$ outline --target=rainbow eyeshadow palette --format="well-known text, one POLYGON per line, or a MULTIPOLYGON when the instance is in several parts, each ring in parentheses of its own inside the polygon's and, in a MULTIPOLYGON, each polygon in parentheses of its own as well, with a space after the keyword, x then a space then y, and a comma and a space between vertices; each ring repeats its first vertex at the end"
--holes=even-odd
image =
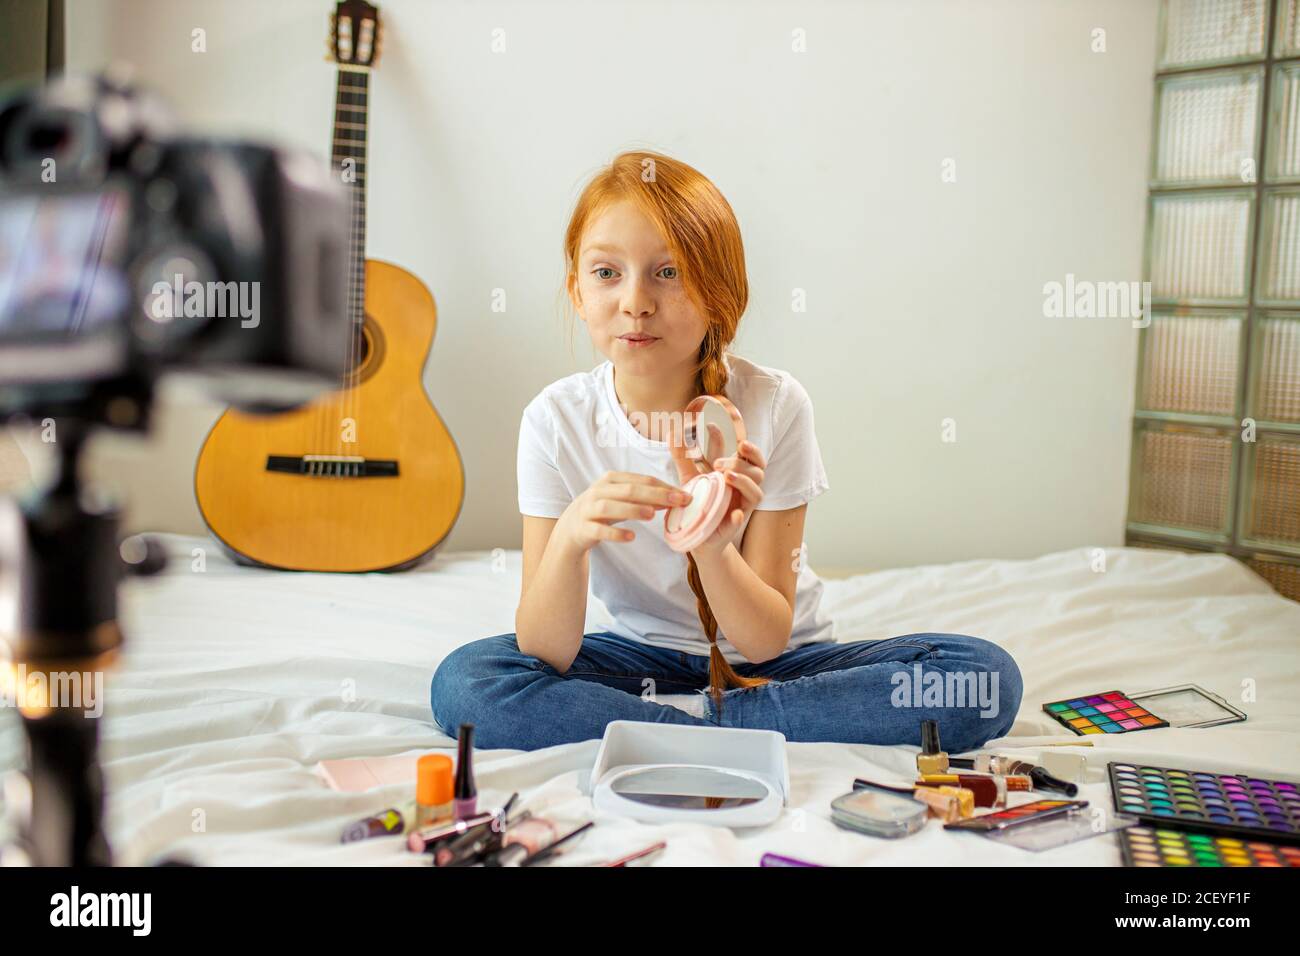
POLYGON ((1122 733, 1170 726, 1167 721, 1153 714, 1117 690, 1042 705, 1045 711, 1068 729, 1079 735, 1122 733))
POLYGON ((1125 865, 1131 867, 1280 867, 1300 868, 1300 847, 1187 831, 1136 826, 1119 831, 1120 846, 1125 865))
POLYGON ((1113 762, 1107 764, 1115 808, 1118 813, 1131 815, 1150 825, 1207 831, 1242 837, 1263 837, 1290 843, 1300 842, 1300 785, 1294 782, 1269 780, 1236 774, 1204 772, 1113 762))
POLYGON ((1040 821, 1076 811, 1089 805, 1086 800, 1068 800, 1044 799, 973 817, 961 819, 944 824, 944 829, 961 829, 977 831, 995 831, 1040 821))

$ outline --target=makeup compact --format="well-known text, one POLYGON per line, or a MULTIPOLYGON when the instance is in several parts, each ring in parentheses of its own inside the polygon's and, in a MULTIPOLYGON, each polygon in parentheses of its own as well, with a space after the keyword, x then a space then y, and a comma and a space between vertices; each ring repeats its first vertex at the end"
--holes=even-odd
POLYGON ((608 724, 587 783, 596 811, 652 823, 691 822, 730 827, 767 825, 779 816, 787 800, 789 781, 783 734, 772 731, 617 720, 608 724))
POLYGON ((740 493, 726 482, 724 473, 713 469, 712 463, 717 459, 736 455, 740 443, 746 439, 744 423, 737 408, 724 396, 702 395, 690 402, 684 411, 680 439, 670 443, 679 476, 679 485, 693 497, 688 504, 668 509, 664 518, 665 539, 672 549, 681 553, 689 552, 708 539, 731 511, 742 506, 740 493))
POLYGON ((929 810, 927 805, 914 799, 874 789, 856 789, 850 793, 839 796, 831 804, 831 819, 837 826, 874 836, 890 839, 906 836, 921 829, 927 821, 929 810))

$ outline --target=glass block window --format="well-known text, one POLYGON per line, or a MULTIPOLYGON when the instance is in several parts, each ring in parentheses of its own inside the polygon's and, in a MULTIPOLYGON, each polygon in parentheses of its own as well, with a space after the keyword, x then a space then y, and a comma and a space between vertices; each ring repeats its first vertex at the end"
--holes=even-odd
POLYGON ((1236 413, 1237 377, 1242 331, 1245 324, 1245 314, 1201 312, 1175 314, 1155 310, 1144 341, 1143 355, 1141 407, 1149 410, 1234 417, 1236 413))
POLYGON ((1162 7, 1158 68, 1195 66, 1262 58, 1265 49, 1268 0, 1166 0, 1162 7))
POLYGON ((1265 193, 1263 230, 1260 238, 1261 270, 1259 297, 1265 303, 1293 303, 1300 307, 1300 188, 1272 190, 1265 193))
POLYGON ((1282 0, 1277 6, 1277 24, 1275 30, 1274 56, 1278 58, 1300 55, 1300 0, 1282 0))
POLYGON ((1222 535, 1228 531, 1232 480, 1233 440, 1231 436, 1207 430, 1190 430, 1152 427, 1140 429, 1136 452, 1139 477, 1136 490, 1131 490, 1131 522, 1222 535))
POLYGON ((1153 196, 1151 206, 1150 277, 1153 301, 1188 304, 1245 303, 1248 289, 1251 215, 1253 196, 1249 192, 1223 193, 1195 192, 1153 196))
POLYGON ((1272 119, 1273 141, 1268 169, 1268 179, 1273 182, 1300 180, 1300 62, 1277 67, 1274 81, 1272 119))
POLYGON ((1256 66, 1242 71, 1220 71, 1204 75, 1176 75, 1158 80, 1156 102, 1157 114, 1153 180, 1158 183, 1172 185, 1254 182, 1256 174, 1256 149, 1263 71, 1256 66))
POLYGON ((1244 561, 1281 590, 1300 591, 1300 0, 1161 0, 1143 279, 1151 282, 1152 315, 1140 335, 1131 465, 1128 525, 1128 543, 1227 552, 1244 561))
POLYGON ((1300 601, 1300 562, 1291 563, 1270 555, 1253 555, 1247 562, 1251 569, 1265 579, 1280 593, 1293 600, 1300 601))
POLYGON ((1254 382, 1250 402, 1254 414, 1266 422, 1300 425, 1300 313, 1263 313, 1257 318, 1256 335, 1256 352, 1251 361, 1254 382))
POLYGON ((1253 541, 1300 553, 1300 510, 1297 506, 1296 489, 1300 487, 1300 438, 1265 437, 1259 440, 1249 457, 1252 474, 1245 524, 1246 537, 1253 541))

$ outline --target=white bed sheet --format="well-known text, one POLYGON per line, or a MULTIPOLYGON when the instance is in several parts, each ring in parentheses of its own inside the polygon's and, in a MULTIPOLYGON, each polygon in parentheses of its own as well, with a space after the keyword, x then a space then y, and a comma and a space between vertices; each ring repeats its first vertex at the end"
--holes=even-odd
MULTIPOLYGON (((165 575, 125 584, 122 617, 129 639, 123 666, 108 678, 102 745, 109 790, 109 833, 120 863, 147 864, 169 855, 207 864, 321 864, 428 865, 393 838, 340 845, 343 825, 409 796, 410 787, 386 787, 362 795, 329 790, 313 768, 322 759, 454 750, 454 742, 433 725, 428 706, 429 679, 441 657, 465 641, 511 631, 521 572, 517 550, 444 554, 414 571, 391 575, 325 575, 269 572, 233 565, 210 538, 160 535, 174 559, 165 575)), ((1158 730, 1095 740, 1090 760, 1118 758, 1300 778, 1300 604, 1282 598, 1240 563, 1228 558, 1139 549, 1106 549, 1104 572, 1094 571, 1095 549, 1081 548, 1023 561, 985 560, 884 571, 825 583, 838 640, 876 639, 920 631, 969 633, 995 641, 1015 655, 1024 676, 1025 696, 1012 733, 998 749, 1036 757, 1038 743, 1071 739, 1041 713, 1044 701, 1113 688, 1132 692, 1193 681, 1238 703, 1246 688, 1248 722, 1219 728, 1158 730)), ((829 803, 859 776, 903 783, 914 771, 914 748, 788 743, 792 794, 782 818, 768 827, 736 831, 701 825, 651 826, 604 816, 555 866, 617 856, 661 839, 669 841, 658 865, 754 865, 767 850, 825 864, 1116 865, 1120 858, 1114 837, 1102 836, 1038 855, 943 829, 935 822, 905 840, 888 841, 841 831, 829 821, 829 803)), ((481 804, 491 805, 520 790, 522 806, 575 826, 593 815, 581 786, 598 741, 531 751, 494 750, 475 754, 481 804)), ((0 766, 14 766, 21 756, 21 733, 11 712, 0 715, 0 766)), ((1109 789, 1098 777, 1079 796, 1109 807, 1109 789)), ((598 630, 609 618, 592 598, 586 630, 598 630)))

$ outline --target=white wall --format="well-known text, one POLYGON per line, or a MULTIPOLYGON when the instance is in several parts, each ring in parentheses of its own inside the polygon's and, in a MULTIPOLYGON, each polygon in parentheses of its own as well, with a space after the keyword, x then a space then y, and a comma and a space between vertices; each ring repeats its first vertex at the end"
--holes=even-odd
MULTIPOLYGON (((810 508, 807 541, 813 566, 881 567, 986 557, 1026 557, 1077 545, 1122 543, 1137 333, 1125 319, 1044 319, 1042 286, 1067 274, 1103 282, 1140 277, 1157 0, 1003 0, 781 3, 433 2, 386 0, 386 49, 373 82, 369 256, 396 261, 423 279, 439 302, 439 331, 424 382, 465 457, 468 498, 447 549, 519 547, 513 456, 521 407, 549 381, 599 362, 579 323, 570 349, 560 300, 562 229, 584 179, 622 148, 647 145, 680 157, 711 176, 736 209, 746 241, 752 297, 735 349, 758 362, 791 370, 811 392, 831 490, 810 508), (941 442, 941 420, 956 419, 957 443, 941 442), (491 312, 490 295, 505 288, 509 311, 491 312), (793 289, 806 289, 807 313, 791 311, 793 289), (940 179, 944 159, 956 160, 956 183, 940 179), (493 29, 504 29, 506 52, 491 52, 493 29), (806 53, 791 51, 794 30, 806 30, 806 53), (1105 52, 1092 52, 1095 28, 1105 29, 1105 52)), ((86 69, 124 58, 198 128, 272 136, 326 153, 331 118, 334 69, 323 60, 328 0, 75 0, 69 3, 70 68, 86 69), (206 30, 207 53, 191 53, 192 29, 206 30)), ((133 527, 192 531, 202 529, 190 492, 194 457, 219 408, 189 399, 170 401, 147 448, 110 440, 97 448, 93 470, 129 494, 133 527)))

